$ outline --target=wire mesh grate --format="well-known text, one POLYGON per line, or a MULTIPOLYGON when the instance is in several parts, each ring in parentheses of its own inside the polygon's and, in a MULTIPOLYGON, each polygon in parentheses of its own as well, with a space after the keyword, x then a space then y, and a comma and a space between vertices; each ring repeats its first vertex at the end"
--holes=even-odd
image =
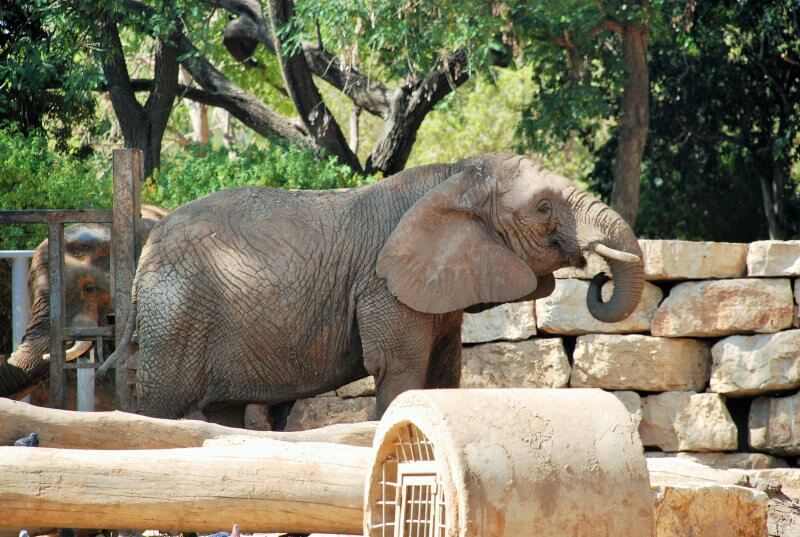
POLYGON ((422 432, 411 423, 399 428, 392 444, 394 451, 388 455, 381 465, 381 475, 378 483, 379 496, 372 511, 370 537, 445 537, 447 528, 446 519, 446 503, 437 464, 435 460, 432 444, 422 432))

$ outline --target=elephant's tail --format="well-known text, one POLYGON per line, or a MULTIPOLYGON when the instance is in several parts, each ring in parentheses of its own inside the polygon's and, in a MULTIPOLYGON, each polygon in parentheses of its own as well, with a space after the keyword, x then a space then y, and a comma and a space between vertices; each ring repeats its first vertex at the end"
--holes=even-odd
POLYGON ((137 309, 137 304, 134 297, 131 306, 131 310, 126 323, 125 331, 121 340, 113 352, 101 365, 96 371, 96 378, 102 378, 113 365, 124 355, 125 351, 132 341, 136 325, 137 309))

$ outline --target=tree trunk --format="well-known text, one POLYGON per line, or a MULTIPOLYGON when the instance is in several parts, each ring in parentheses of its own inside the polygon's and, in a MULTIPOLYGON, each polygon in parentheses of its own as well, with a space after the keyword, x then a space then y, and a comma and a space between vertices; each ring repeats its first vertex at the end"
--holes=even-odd
POLYGON ((168 122, 178 85, 178 52, 170 38, 157 37, 154 58, 154 76, 152 89, 146 103, 142 105, 136 100, 135 91, 130 79, 116 23, 107 20, 103 26, 106 49, 102 59, 103 69, 111 102, 122 131, 125 147, 142 149, 143 155, 144 180, 151 176, 154 170, 159 167, 162 141, 168 122))
POLYGON ((633 229, 638 212, 641 167, 649 126, 649 80, 647 60, 647 45, 648 31, 647 26, 629 22, 622 30, 622 43, 627 69, 627 77, 622 98, 622 109, 619 121, 619 138, 614 173, 614 180, 611 199, 611 207, 619 213, 633 229))
POLYGON ((365 470, 371 463, 371 448, 319 443, 290 443, 273 441, 259 443, 257 448, 235 447, 124 451, 93 451, 14 447, 0 447, 0 524, 8 527, 33 525, 75 528, 155 528, 172 531, 229 531, 236 522, 242 532, 330 533, 360 535, 362 530, 365 470))
POLYGON ((50 447, 84 449, 147 449, 198 447, 208 440, 234 436, 239 443, 244 437, 255 439, 274 439, 289 442, 326 442, 370 446, 377 422, 335 425, 306 431, 290 432, 256 431, 226 427, 197 420, 172 420, 152 418, 124 412, 96 412, 90 413, 44 408, 0 397, 0 445, 10 445, 16 440, 34 432, 39 435, 41 447, 50 447))
POLYGON ((292 0, 269 0, 269 10, 275 51, 287 91, 306 129, 315 140, 318 146, 325 149, 337 158, 339 162, 348 166, 356 172, 361 172, 361 166, 356 155, 351 150, 336 120, 325 104, 312 78, 312 74, 302 49, 291 54, 287 54, 279 39, 279 28, 287 24, 294 17, 292 0))

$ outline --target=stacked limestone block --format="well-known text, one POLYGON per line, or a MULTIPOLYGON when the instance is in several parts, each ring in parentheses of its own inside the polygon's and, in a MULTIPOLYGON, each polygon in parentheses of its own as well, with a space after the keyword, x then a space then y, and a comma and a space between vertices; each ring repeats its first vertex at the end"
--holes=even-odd
MULTIPOLYGON (((592 318, 584 304, 589 278, 599 270, 609 271, 600 257, 589 256, 587 268, 559 270, 554 294, 544 300, 503 305, 476 315, 465 314, 462 329, 463 354, 462 387, 596 387, 614 391, 640 423, 641 438, 649 450, 669 453, 721 467, 760 468, 785 465, 784 456, 793 464, 800 453, 800 339, 796 312, 800 294, 800 241, 763 241, 750 244, 641 240, 647 281, 639 307, 628 319, 618 323, 603 323, 592 318)), ((363 419, 374 409, 374 382, 370 378, 314 399, 299 402, 289 416, 288 428, 295 429, 363 419)), ((608 297, 614 285, 610 283, 602 291, 608 297)))

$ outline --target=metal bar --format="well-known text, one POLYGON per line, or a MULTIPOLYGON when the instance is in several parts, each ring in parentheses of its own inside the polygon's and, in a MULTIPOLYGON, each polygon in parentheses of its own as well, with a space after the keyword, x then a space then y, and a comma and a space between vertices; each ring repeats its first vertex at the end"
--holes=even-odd
POLYGON ((76 407, 78 411, 89 412, 93 412, 95 408, 94 406, 95 398, 95 373, 94 369, 95 361, 95 356, 94 349, 90 349, 88 358, 86 355, 78 357, 77 361, 79 365, 84 365, 89 367, 82 367, 77 369, 77 396, 76 407))
POLYGON ((0 211, 0 224, 20 224, 24 223, 31 224, 84 223, 111 223, 113 219, 113 211, 108 210, 13 210, 11 211, 0 211))
POLYGON ((0 250, 0 258, 12 258, 10 259, 19 258, 32 258, 35 253, 35 250, 0 250))
POLYGON ((92 339, 97 337, 114 338, 114 328, 110 326, 103 326, 99 327, 69 327, 64 330, 63 340, 86 339, 92 339))
POLYGON ((50 406, 54 408, 65 408, 65 397, 66 377, 64 369, 65 361, 65 350, 63 340, 64 319, 63 280, 64 258, 63 253, 64 223, 50 224, 48 237, 50 296, 50 406))
POLYGON ((26 329, 29 318, 29 297, 27 283, 27 278, 29 270, 29 262, 28 258, 22 257, 15 257, 12 262, 12 349, 16 350, 21 341, 26 329))
MULTIPOLYGON (((20 255, 12 257, 12 350, 16 350, 20 343, 25 332, 29 319, 29 312, 30 308, 27 282, 27 278, 29 270, 29 256, 20 255)), ((29 403, 31 394, 27 394, 22 400, 29 403)), ((30 251, 14 251, 17 252, 34 253, 30 251)))
MULTIPOLYGON (((140 189, 143 172, 141 151, 137 149, 122 149, 113 151, 114 201, 112 232, 112 270, 114 294, 115 328, 115 339, 118 346, 124 334, 124 330, 131 310, 131 290, 136 269, 136 262, 139 250, 140 200, 140 189)), ((115 364, 116 404, 118 410, 128 411, 132 409, 133 404, 129 383, 129 374, 124 357, 115 364)))

